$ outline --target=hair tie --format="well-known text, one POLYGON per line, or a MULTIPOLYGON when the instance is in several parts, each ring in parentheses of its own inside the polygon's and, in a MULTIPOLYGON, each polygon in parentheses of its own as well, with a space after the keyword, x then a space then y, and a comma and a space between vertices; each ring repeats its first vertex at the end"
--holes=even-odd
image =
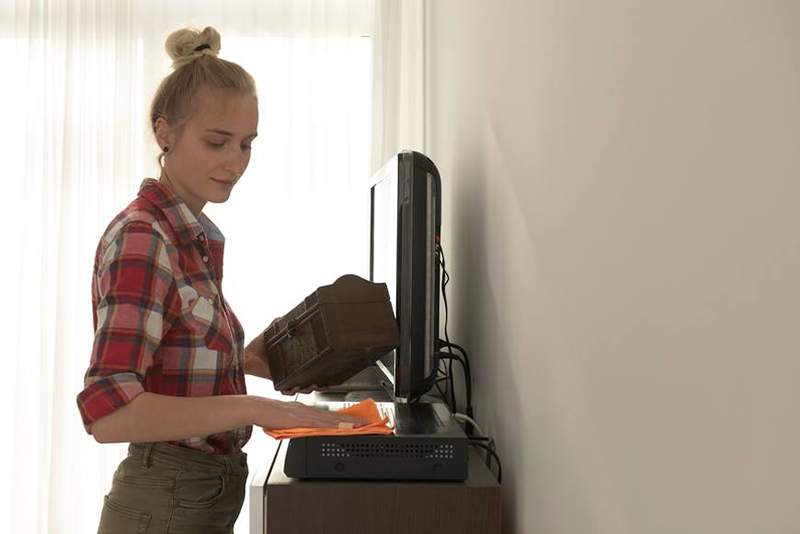
POLYGON ((211 48, 209 44, 201 44, 194 49, 194 52, 197 52, 202 50, 211 48))

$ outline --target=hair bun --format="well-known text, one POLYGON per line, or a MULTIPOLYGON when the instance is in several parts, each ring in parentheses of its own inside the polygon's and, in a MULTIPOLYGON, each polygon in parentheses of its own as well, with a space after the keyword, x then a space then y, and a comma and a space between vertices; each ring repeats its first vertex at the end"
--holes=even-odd
POLYGON ((207 26, 201 31, 191 28, 185 28, 175 31, 169 35, 166 41, 165 46, 166 51, 173 61, 172 66, 175 70, 201 56, 205 54, 209 54, 216 57, 219 53, 221 40, 220 35, 213 27, 207 26), (202 47, 199 51, 196 49, 202 47))

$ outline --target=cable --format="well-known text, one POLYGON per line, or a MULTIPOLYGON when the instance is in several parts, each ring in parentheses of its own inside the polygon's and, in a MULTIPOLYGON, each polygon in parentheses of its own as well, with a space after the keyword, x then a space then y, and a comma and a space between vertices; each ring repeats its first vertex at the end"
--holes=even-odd
POLYGON ((446 388, 444 393, 446 402, 451 408, 451 412, 457 411, 455 399, 455 392, 452 374, 447 371, 447 364, 451 363, 450 361, 453 357, 451 353, 447 352, 437 352, 436 354, 441 362, 445 363, 445 368, 444 375, 442 380, 445 382, 446 388))
POLYGON ((467 359, 449 351, 439 352, 439 358, 448 360, 451 365, 453 360, 457 361, 461 364, 464 375, 466 394, 466 414, 471 417, 473 416, 472 401, 472 381, 471 370, 467 359))
POLYGON ((492 439, 487 437, 486 433, 482 431, 482 430, 474 419, 469 416, 465 414, 457 413, 452 413, 453 417, 457 420, 462 421, 467 421, 477 430, 481 437, 486 437, 486 439, 492 439))
POLYGON ((444 393, 439 385, 438 380, 435 384, 435 386, 441 395, 442 397, 446 397, 445 393, 444 393))
POLYGON ((495 451, 491 448, 485 444, 478 441, 474 441, 470 439, 469 444, 474 446, 479 447, 487 451, 487 463, 490 455, 496 461, 497 465, 497 479, 499 485, 502 481, 502 466, 499 457, 495 451))
MULTIPOLYGON (((445 341, 449 344, 448 322, 449 320, 449 309, 446 294, 446 287, 450 279, 450 277, 446 269, 446 264, 444 252, 440 242, 436 246, 437 258, 441 266, 442 273, 441 288, 442 297, 445 309, 445 323, 444 327, 445 341)), ((450 388, 449 388, 452 406, 454 410, 457 409, 454 389, 454 381, 452 371, 452 360, 447 365, 447 373, 450 378, 450 388)))
MULTIPOLYGON (((463 357, 463 361, 462 364, 464 368, 467 391, 467 405, 466 410, 468 415, 473 416, 471 397, 471 370, 468 355, 465 349, 459 345, 445 341, 439 340, 441 346, 450 349, 455 349, 461 353, 463 357)), ((452 350, 448 352, 452 354, 452 350)))
POLYGON ((450 279, 450 277, 446 270, 445 257, 441 243, 437 243, 436 248, 437 258, 441 266, 442 272, 441 290, 445 309, 445 323, 444 327, 445 339, 448 344, 450 343, 448 329, 448 319, 449 313, 446 292, 446 287, 450 279))
MULTIPOLYGON (((470 440, 488 441, 488 445, 493 451, 495 448, 494 439, 488 436, 478 425, 476 421, 467 415, 459 413, 453 413, 453 417, 458 421, 471 423, 478 432, 479 432, 480 436, 469 436, 470 440)), ((490 459, 487 455, 486 462, 487 468, 490 468, 490 459)))
MULTIPOLYGON (((445 370, 443 370, 439 367, 437 367, 437 378, 434 382, 434 385, 438 391, 442 399, 443 399, 452 413, 453 409, 449 402, 447 392, 442 390, 440 383, 445 382, 445 389, 448 385, 449 378, 445 370)), ((437 362, 441 365, 441 359, 437 362)), ((438 352, 434 354, 438 357, 438 352)))
MULTIPOLYGON (((456 411, 457 409, 456 401, 455 397, 454 378, 452 372, 452 360, 458 358, 453 354, 449 352, 436 352, 437 356, 441 359, 446 360, 448 365, 449 365, 447 373, 448 385, 448 390, 450 394, 450 403, 452 406, 452 411, 456 411)), ((463 361, 462 366, 463 368, 463 361)))
POLYGON ((450 379, 448 377, 444 377, 439 379, 435 382, 435 386, 439 393, 441 398, 445 403, 451 413, 454 412, 454 408, 450 404, 448 397, 447 390, 443 391, 440 385, 440 383, 444 382, 446 387, 450 379))
POLYGON ((440 345, 445 348, 451 349, 455 349, 460 352, 466 363, 469 367, 469 360, 467 352, 464 348, 457 344, 449 342, 450 341, 439 340, 440 345))
MULTIPOLYGON (((461 364, 464 375, 465 391, 465 407, 466 415, 470 417, 471 423, 475 427, 473 418, 474 412, 472 406, 472 381, 471 368, 467 351, 461 346, 450 341, 448 329, 449 313, 446 291, 446 287, 450 280, 450 276, 447 271, 445 255, 441 243, 436 244, 437 257, 441 266, 442 274, 441 292, 445 310, 445 321, 444 328, 445 340, 439 339, 437 345, 439 349, 437 353, 439 360, 446 359, 446 375, 449 379, 447 390, 450 392, 450 403, 452 407, 452 412, 457 412, 458 408, 455 396, 455 377, 453 371, 453 360, 457 360, 461 364), (453 351, 460 352, 460 356, 453 351)), ((465 431, 468 436, 472 435, 470 424, 465 426, 465 431)))
POLYGON ((448 330, 449 310, 446 293, 446 287, 450 280, 450 276, 446 269, 446 264, 444 252, 440 242, 437 242, 436 248, 437 258, 442 270, 441 293, 445 311, 444 332, 444 340, 438 338, 437 355, 440 360, 447 359, 445 377, 435 381, 435 385, 446 402, 448 402, 446 392, 442 392, 439 382, 444 381, 450 394, 451 412, 456 420, 467 423, 465 428, 470 444, 487 450, 486 461, 487 468, 490 468, 490 459, 494 458, 497 464, 497 481, 501 484, 502 476, 502 467, 500 459, 494 449, 494 440, 484 434, 473 417, 471 384, 472 380, 468 354, 464 348, 450 341, 448 330), (466 414, 458 413, 455 395, 454 376, 452 369, 454 359, 461 364, 465 380, 466 414), (482 435, 477 437, 471 436, 473 429, 482 435), (452 349, 458 351, 460 355, 454 353, 452 349), (488 445, 482 442, 487 441, 488 445))
POLYGON ((444 340, 440 340, 440 343, 444 346, 450 348, 454 348, 466 356, 466 350, 458 344, 449 342, 449 341, 444 340))
MULTIPOLYGON (((451 360, 456 360, 461 364, 465 379, 471 378, 471 374, 468 367, 468 364, 465 362, 463 357, 459 355, 449 351, 441 351, 436 353, 440 359, 451 360)), ((448 374, 447 379, 451 378, 448 374)), ((468 402, 472 399, 468 399, 468 402)))

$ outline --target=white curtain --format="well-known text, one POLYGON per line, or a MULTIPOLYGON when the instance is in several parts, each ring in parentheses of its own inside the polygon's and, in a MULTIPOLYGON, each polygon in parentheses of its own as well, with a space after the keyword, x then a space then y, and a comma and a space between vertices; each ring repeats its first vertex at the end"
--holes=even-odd
MULTIPOLYGON (((384 17, 401 2, 362 0, 143 1, 73 0, 26 1, 2 0, 0 7, 0 45, 10 66, 0 84, 3 208, 0 213, 3 280, 6 285, 0 320, 5 375, 0 392, 0 420, 6 432, 0 442, 0 532, 27 533, 93 532, 116 465, 125 454, 126 445, 98 445, 83 429, 75 403, 89 359, 92 337, 90 285, 95 246, 108 221, 134 197, 144 176, 157 176, 157 148, 148 129, 147 110, 157 84, 171 70, 163 45, 168 34, 179 27, 212 25, 222 33, 221 57, 240 63, 256 77, 260 100, 260 124, 250 166, 228 203, 205 208, 227 237, 225 292, 250 337, 316 287, 345 273, 368 274, 368 182, 372 164, 399 149, 406 138, 379 133, 379 149, 371 143, 375 132, 399 127, 398 91, 390 90, 391 109, 373 101, 373 94, 388 94, 379 85, 384 78, 397 85, 400 64, 383 52, 373 57, 374 27, 398 27, 384 17)), ((265 437, 257 428, 248 447, 251 471, 263 460, 265 437)), ((275 395, 269 382, 247 378, 251 394, 275 395)), ((420 125, 421 101, 412 112, 406 102, 402 119, 420 125)), ((248 532, 246 507, 235 530, 248 532)), ((382 50, 391 50, 399 35, 395 33, 382 50)))
POLYGON ((374 63, 372 93, 372 132, 370 160, 370 171, 374 172, 400 150, 415 150, 425 153, 425 94, 426 80, 430 77, 425 60, 426 18, 426 0, 376 0, 374 24, 374 63))

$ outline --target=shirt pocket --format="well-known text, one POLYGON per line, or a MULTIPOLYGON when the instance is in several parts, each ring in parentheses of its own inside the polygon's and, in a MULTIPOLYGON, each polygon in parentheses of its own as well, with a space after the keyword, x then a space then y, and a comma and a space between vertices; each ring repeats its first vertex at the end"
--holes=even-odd
POLYGON ((211 288, 204 284, 199 287, 186 286, 180 289, 182 300, 182 319, 194 347, 203 347, 209 350, 223 353, 225 367, 231 364, 232 352, 232 333, 223 313, 219 295, 211 288))

